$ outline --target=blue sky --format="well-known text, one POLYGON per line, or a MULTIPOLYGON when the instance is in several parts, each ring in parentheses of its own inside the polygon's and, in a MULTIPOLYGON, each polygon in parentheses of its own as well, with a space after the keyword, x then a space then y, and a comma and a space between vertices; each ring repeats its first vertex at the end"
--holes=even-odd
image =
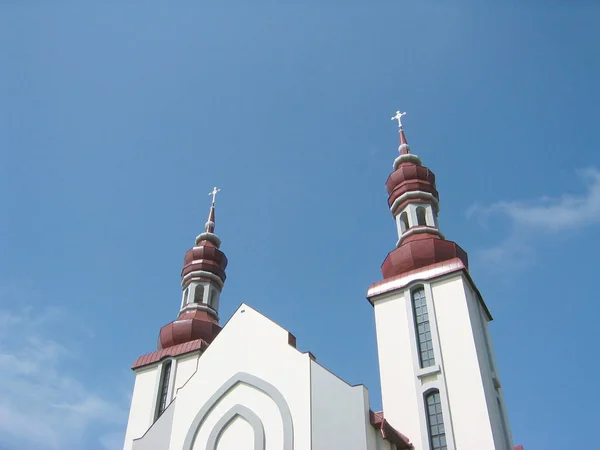
POLYGON ((600 140, 597 121, 600 116, 600 3, 588 1, 327 2, 213 2, 191 1, 0 1, 0 263, 0 449, 120 449, 134 377, 129 367, 138 356, 155 349, 159 328, 176 317, 180 298, 179 278, 184 254, 205 222, 212 185, 222 187, 217 206, 217 229, 230 262, 220 313, 224 320, 244 301, 296 334, 299 349, 312 351, 320 362, 349 382, 367 385, 374 409, 381 407, 373 314, 365 295, 368 286, 381 278, 379 266, 396 241, 395 227, 386 205, 385 181, 397 152, 397 132, 389 117, 399 108, 409 112, 403 121, 411 148, 436 173, 441 199, 440 225, 447 238, 457 241, 470 255, 471 272, 495 318, 492 331, 514 438, 528 450, 594 447, 599 390, 589 384, 600 367, 594 355, 599 340, 597 294, 600 210, 600 140))

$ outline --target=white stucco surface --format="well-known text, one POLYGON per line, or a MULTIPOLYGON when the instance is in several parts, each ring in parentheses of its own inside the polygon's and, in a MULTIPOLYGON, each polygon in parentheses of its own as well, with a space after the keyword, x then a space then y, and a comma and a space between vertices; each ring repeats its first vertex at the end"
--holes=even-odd
POLYGON ((312 437, 312 450, 329 450, 333 448, 356 449, 366 449, 368 444, 367 431, 370 427, 369 416, 368 393, 363 385, 352 387, 340 379, 316 362, 311 361, 312 437))
POLYGON ((217 450, 228 450, 232 449, 241 450, 255 450, 253 444, 253 430, 249 423, 238 416, 224 431, 217 444, 217 450))
POLYGON ((374 306, 383 410, 389 423, 409 438, 417 450, 424 448, 421 436, 421 419, 418 413, 418 408, 421 403, 421 396, 418 390, 414 362, 416 357, 413 353, 411 341, 414 341, 414 330, 407 306, 404 290, 399 290, 374 299, 374 306))
POLYGON ((176 358, 176 365, 174 385, 172 395, 176 396, 179 389, 187 383, 188 381, 196 372, 200 356, 200 352, 198 351, 176 358))
POLYGON ((133 439, 137 438, 143 435, 152 423, 156 396, 155 392, 158 381, 158 365, 140 369, 136 373, 135 381, 126 433, 124 450, 131 450, 133 439))
POLYGON ((344 448, 350 450, 391 450, 389 443, 370 424, 368 392, 364 386, 351 386, 314 361, 308 353, 302 353, 289 344, 288 332, 248 306, 242 305, 203 355, 193 354, 174 359, 174 399, 160 418, 148 429, 154 417, 143 409, 156 402, 161 362, 145 370, 139 370, 132 405, 132 415, 139 414, 130 421, 125 449, 132 449, 131 440, 146 435, 134 441, 133 450, 154 449, 158 442, 169 442, 161 447, 180 450, 328 450, 332 448, 344 448))
POLYGON ((485 352, 484 342, 480 332, 481 323, 478 316, 472 316, 470 310, 475 310, 475 299, 465 277, 461 273, 431 284, 436 313, 436 317, 443 362, 443 368, 450 410, 455 443, 457 449, 474 450, 485 448, 494 449, 505 449, 505 443, 494 441, 493 426, 494 412, 489 408, 485 390, 486 386, 492 387, 492 380, 485 352))

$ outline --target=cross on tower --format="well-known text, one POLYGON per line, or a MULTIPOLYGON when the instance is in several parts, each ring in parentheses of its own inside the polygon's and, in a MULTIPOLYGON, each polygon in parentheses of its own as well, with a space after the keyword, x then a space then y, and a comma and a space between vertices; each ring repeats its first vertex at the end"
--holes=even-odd
POLYGON ((406 112, 400 113, 400 111, 396 111, 395 117, 394 115, 391 119, 392 120, 397 120, 399 129, 403 128, 402 127, 401 119, 405 114, 406 116, 406 112))
POLYGON ((214 189, 207 195, 212 195, 212 204, 214 207, 216 196, 216 194, 221 191, 221 189, 216 187, 212 188, 214 189))

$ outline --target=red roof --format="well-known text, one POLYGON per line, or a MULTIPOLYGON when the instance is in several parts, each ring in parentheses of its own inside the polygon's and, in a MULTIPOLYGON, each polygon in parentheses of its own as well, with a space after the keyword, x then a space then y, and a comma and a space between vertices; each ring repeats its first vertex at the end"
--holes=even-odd
POLYGON ((383 412, 376 412, 370 411, 370 422, 372 426, 380 431, 383 438, 396 446, 398 450, 410 450, 414 449, 413 445, 409 441, 407 437, 403 435, 390 425, 384 417, 383 412))
POLYGON ((164 358, 168 357, 172 357, 199 350, 204 351, 209 346, 203 339, 197 339, 185 343, 158 350, 140 357, 136 360, 132 367, 133 370, 159 361, 164 358))

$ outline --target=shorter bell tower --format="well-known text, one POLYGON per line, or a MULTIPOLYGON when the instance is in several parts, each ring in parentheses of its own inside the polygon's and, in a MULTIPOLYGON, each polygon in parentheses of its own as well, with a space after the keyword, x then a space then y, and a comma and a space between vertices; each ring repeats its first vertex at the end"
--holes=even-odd
POLYGON ((488 325, 492 317, 468 270, 468 255, 459 245, 444 238, 438 224, 439 198, 434 173, 423 165, 419 157, 411 153, 401 121, 405 113, 398 112, 391 120, 398 120, 399 153, 387 182, 388 204, 397 226, 398 238, 395 249, 388 254, 381 267, 383 279, 370 287, 366 296, 374 307, 384 415, 391 425, 402 430, 412 440, 415 450, 512 450, 513 446, 497 366, 495 362, 488 325))
POLYGON ((220 295, 226 279, 225 271, 228 261, 224 253, 220 250, 221 242, 215 231, 215 197, 219 190, 215 187, 211 193, 212 201, 204 231, 196 237, 194 246, 186 252, 181 277, 182 294, 179 312, 177 318, 160 329, 157 350, 139 357, 132 367, 136 375, 125 439, 124 450, 131 450, 134 446, 134 441, 142 437, 147 430, 162 418, 163 422, 167 422, 173 418, 163 417, 173 413, 167 408, 175 398, 179 389, 191 378, 196 371, 199 358, 215 338, 221 330, 218 313, 220 295))

